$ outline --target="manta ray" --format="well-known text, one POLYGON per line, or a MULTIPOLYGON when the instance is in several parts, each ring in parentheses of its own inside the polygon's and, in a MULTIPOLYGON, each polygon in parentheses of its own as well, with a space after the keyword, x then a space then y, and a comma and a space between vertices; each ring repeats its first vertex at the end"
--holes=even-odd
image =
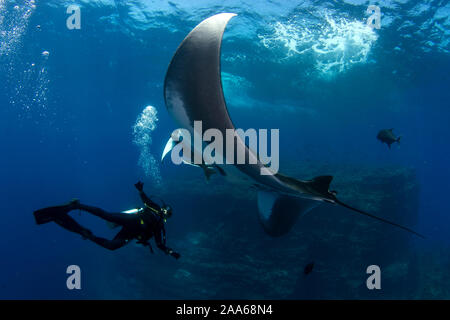
MULTIPOLYGON (((201 121, 204 129, 218 129, 225 137, 227 129, 235 129, 229 115, 222 88, 220 59, 222 38, 226 27, 230 19, 237 15, 232 13, 221 13, 205 19, 190 32, 178 47, 168 67, 164 83, 164 95, 166 107, 170 115, 180 127, 194 134, 194 121, 201 121)), ((395 226, 422 237, 420 234, 408 228, 352 207, 336 199, 337 192, 328 190, 333 177, 328 175, 315 177, 311 180, 300 180, 278 173, 261 175, 261 171, 268 170, 255 154, 238 135, 234 140, 234 150, 244 150, 246 159, 253 159, 244 164, 220 165, 220 172, 223 177, 242 176, 244 181, 257 189, 257 199, 259 219, 266 233, 272 236, 280 236, 288 233, 300 216, 323 203, 328 203, 343 206, 353 211, 395 226)), ((163 153, 163 158, 176 143, 170 138, 163 153)), ((219 167, 209 163, 202 163, 204 170, 219 167)))

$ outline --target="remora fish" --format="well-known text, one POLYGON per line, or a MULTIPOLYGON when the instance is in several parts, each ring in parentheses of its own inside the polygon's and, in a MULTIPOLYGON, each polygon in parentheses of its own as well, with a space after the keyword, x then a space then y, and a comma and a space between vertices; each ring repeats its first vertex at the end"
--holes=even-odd
MULTIPOLYGON (((194 148, 191 148, 191 153, 189 158, 183 154, 184 158, 182 160, 184 164, 190 165, 202 168, 205 176, 206 180, 209 181, 211 176, 217 172, 222 176, 226 176, 226 172, 215 163, 207 163, 202 160, 202 163, 198 164, 193 163, 192 159, 194 159, 197 152, 194 148)), ((179 142, 176 142, 171 136, 167 142, 164 149, 161 157, 161 161, 165 160, 164 159, 178 143, 186 143, 182 140, 179 142)), ((173 134, 177 139, 179 141, 182 136, 181 135, 180 130, 176 130, 173 134)))
MULTIPOLYGON (((187 129, 193 136, 194 126, 194 121, 202 121, 203 130, 214 128, 220 131, 225 138, 227 129, 235 129, 229 116, 222 89, 220 60, 221 42, 226 25, 235 14, 229 13, 221 13, 213 16, 203 21, 188 34, 176 51, 171 61, 166 74, 164 86, 164 96, 167 109, 169 113, 181 128, 187 129)), ((237 137, 234 141, 234 150, 245 149, 245 159, 252 159, 257 163, 247 160, 247 164, 239 164, 227 165, 223 168, 229 177, 230 171, 236 171, 240 174, 245 176, 247 181, 258 188, 258 208, 260 221, 264 229, 269 235, 278 236, 285 234, 289 231, 300 216, 324 202, 340 205, 359 213, 398 227, 417 235, 422 236, 410 229, 346 205, 336 198, 336 192, 330 191, 329 186, 332 180, 333 176, 320 176, 308 181, 298 180, 278 173, 269 175, 260 175, 263 170, 270 170, 261 163, 255 153, 247 147, 241 138, 237 137)))

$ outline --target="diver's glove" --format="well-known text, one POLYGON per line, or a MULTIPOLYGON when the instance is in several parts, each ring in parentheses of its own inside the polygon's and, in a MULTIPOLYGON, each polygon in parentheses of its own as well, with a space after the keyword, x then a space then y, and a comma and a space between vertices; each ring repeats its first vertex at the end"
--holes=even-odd
POLYGON ((170 248, 167 252, 167 253, 176 259, 179 259, 180 258, 180 254, 176 252, 171 249, 170 248))
POLYGON ((180 258, 180 254, 176 252, 172 252, 171 255, 173 257, 178 260, 180 258))
POLYGON ((143 190, 143 183, 140 181, 138 181, 135 185, 136 189, 140 192, 144 191, 143 190))

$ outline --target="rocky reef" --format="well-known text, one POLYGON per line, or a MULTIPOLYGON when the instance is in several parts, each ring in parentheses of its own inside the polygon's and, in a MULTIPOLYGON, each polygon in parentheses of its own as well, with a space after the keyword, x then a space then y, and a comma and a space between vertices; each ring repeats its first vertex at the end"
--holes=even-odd
MULTIPOLYGON (((449 292, 432 292, 431 279, 425 279, 418 271, 426 260, 426 256, 417 254, 415 248, 420 239, 402 230, 331 204, 324 204, 302 217, 288 235, 276 238, 266 235, 258 221, 255 189, 243 190, 223 181, 217 175, 207 184, 200 170, 186 179, 166 179, 166 188, 169 192, 164 196, 175 208, 175 218, 168 225, 168 244, 181 253, 182 257, 178 262, 158 252, 153 255, 143 253, 142 248, 130 247, 111 257, 111 262, 118 270, 115 288, 121 287, 121 293, 110 290, 107 297, 124 297, 123 290, 134 293, 124 296, 130 298, 219 299, 227 298, 244 299, 361 299, 419 298, 430 295, 442 297, 449 292), (366 270, 369 265, 378 265, 381 269, 381 290, 368 290, 366 284, 368 276, 366 270), (304 266, 314 261, 314 268, 310 274, 304 274, 304 266)), ((354 206, 395 222, 414 228, 417 222, 419 189, 413 169, 401 167, 383 167, 303 163, 298 165, 284 165, 286 174, 304 179, 324 174, 334 174, 332 189, 338 190, 340 198, 354 206)))

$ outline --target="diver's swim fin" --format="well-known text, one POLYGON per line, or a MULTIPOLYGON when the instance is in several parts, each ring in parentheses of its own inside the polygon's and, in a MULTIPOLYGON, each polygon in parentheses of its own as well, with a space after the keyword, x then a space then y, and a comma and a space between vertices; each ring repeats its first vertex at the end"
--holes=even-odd
POLYGON ((68 212, 70 208, 68 205, 64 205, 60 206, 57 206, 49 207, 37 210, 33 212, 36 222, 39 225, 54 221, 56 217, 68 212))
POLYGON ((33 212, 36 222, 39 225, 54 221, 55 221, 56 218, 60 217, 64 214, 65 214, 74 209, 76 204, 79 203, 79 200, 75 199, 66 204, 67 205, 54 206, 40 209, 33 212))

